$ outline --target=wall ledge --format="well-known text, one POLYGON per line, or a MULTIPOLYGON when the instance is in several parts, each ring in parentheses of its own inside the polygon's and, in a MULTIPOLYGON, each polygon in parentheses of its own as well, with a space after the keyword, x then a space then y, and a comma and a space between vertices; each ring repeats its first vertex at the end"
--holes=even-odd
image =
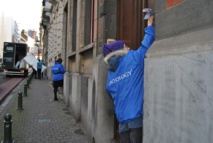
POLYGON ((213 33, 213 27, 209 28, 203 29, 202 30, 196 31, 182 35, 177 36, 159 40, 154 42, 154 43, 147 53, 146 57, 148 58, 158 56, 172 55, 176 55, 193 52, 204 51, 213 50, 213 41, 212 37, 213 33))

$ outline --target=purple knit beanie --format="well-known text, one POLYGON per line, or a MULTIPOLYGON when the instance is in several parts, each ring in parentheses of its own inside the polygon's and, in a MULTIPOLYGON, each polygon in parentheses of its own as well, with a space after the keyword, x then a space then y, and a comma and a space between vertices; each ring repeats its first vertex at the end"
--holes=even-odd
POLYGON ((123 49, 124 43, 122 40, 118 40, 118 41, 113 42, 109 44, 107 44, 105 43, 103 47, 103 51, 104 57, 110 53, 118 50, 123 49))

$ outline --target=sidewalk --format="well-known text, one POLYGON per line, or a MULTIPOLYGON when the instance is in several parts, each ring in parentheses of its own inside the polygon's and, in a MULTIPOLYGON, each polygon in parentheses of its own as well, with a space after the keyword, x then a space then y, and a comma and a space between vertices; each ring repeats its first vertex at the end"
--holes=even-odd
POLYGON ((0 107, 0 142, 4 140, 4 115, 9 112, 12 116, 13 123, 12 124, 12 136, 13 140, 17 143, 78 143, 88 143, 87 135, 83 128, 81 124, 75 121, 72 115, 68 109, 62 101, 53 101, 53 91, 52 87, 48 81, 44 79, 41 80, 37 79, 32 79, 30 86, 27 92, 29 96, 23 96, 23 106, 24 110, 17 110, 18 95, 18 91, 23 91, 24 87, 25 79, 11 92, 9 96, 10 100, 6 99, 6 103, 0 107), (4 107, 4 109, 1 108, 4 107))

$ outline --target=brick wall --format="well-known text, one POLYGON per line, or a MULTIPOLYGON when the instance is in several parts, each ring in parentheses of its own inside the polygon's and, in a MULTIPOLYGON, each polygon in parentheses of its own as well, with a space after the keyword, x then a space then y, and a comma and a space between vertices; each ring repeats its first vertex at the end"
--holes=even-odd
POLYGON ((166 3, 166 7, 169 8, 176 5, 177 4, 183 1, 184 0, 167 0, 166 3))

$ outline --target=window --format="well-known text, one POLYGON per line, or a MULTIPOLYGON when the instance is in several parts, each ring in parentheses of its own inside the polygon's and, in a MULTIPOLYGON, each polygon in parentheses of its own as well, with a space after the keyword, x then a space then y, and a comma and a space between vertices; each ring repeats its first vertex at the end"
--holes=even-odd
POLYGON ((72 27, 73 25, 72 30, 72 52, 76 51, 76 30, 77 26, 76 28, 77 20, 77 0, 74 0, 73 3, 73 20, 72 24, 73 22, 72 27))
POLYGON ((84 27, 85 31, 84 36, 84 45, 87 45, 93 42, 94 40, 94 0, 86 0, 85 9, 85 22, 84 27))

